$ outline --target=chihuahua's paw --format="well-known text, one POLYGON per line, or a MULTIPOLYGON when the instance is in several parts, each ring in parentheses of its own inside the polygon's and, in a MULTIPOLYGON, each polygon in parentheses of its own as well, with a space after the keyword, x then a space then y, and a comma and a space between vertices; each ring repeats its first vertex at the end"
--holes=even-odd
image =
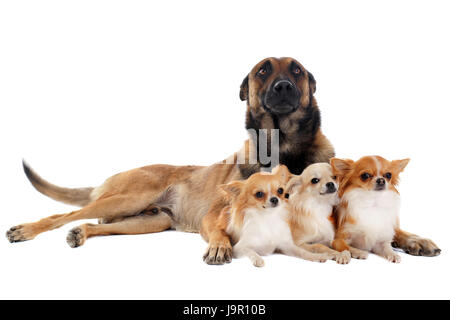
POLYGON ((328 259, 329 260, 334 258, 330 255, 326 254, 316 254, 316 256, 311 258, 310 260, 313 262, 325 263, 328 259))
POLYGON ((79 247, 85 243, 87 237, 86 236, 85 228, 83 226, 79 226, 74 228, 70 230, 66 238, 66 240, 69 246, 73 248, 79 247))
POLYGON ((351 258, 351 254, 348 250, 344 250, 346 251, 341 252, 336 255, 336 259, 335 259, 338 264, 348 264, 350 262, 351 258))
POLYGON ((221 265, 225 263, 230 263, 232 259, 232 249, 231 245, 227 244, 210 244, 207 249, 203 257, 204 262, 211 265, 221 265))
POLYGON ((29 224, 24 224, 12 227, 7 231, 6 236, 10 243, 26 241, 33 239, 37 234, 34 229, 34 228, 31 223, 29 224))
POLYGON ((388 255, 385 257, 389 262, 395 263, 399 263, 401 262, 401 258, 400 255, 396 254, 397 253, 393 253, 388 255))
POLYGON ((440 255, 441 251, 438 247, 432 240, 428 239, 422 238, 416 235, 411 235, 406 238, 398 241, 394 241, 392 244, 393 247, 402 249, 406 253, 411 255, 420 256, 426 256, 431 257, 440 255))
POLYGON ((355 259, 367 259, 368 257, 368 252, 363 250, 353 249, 351 251, 351 257, 355 259))
POLYGON ((255 267, 263 267, 265 264, 265 262, 263 258, 259 257, 254 257, 256 258, 252 258, 252 262, 255 267))

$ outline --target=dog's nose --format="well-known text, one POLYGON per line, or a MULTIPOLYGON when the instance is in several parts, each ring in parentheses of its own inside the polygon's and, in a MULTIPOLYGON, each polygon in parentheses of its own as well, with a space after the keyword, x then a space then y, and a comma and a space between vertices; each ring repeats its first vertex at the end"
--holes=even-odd
POLYGON ((270 201, 273 207, 274 205, 274 207, 278 204, 278 200, 279 201, 277 197, 274 197, 270 198, 270 201))
POLYGON ((276 82, 273 88, 273 91, 276 93, 281 95, 286 94, 293 91, 294 90, 294 86, 290 81, 286 80, 281 80, 277 82, 276 82))
POLYGON ((334 183, 332 182, 328 182, 327 184, 326 182, 327 191, 331 193, 336 191, 336 188, 334 183))
POLYGON ((379 178, 376 180, 376 184, 379 186, 384 186, 385 184, 385 179, 383 178, 379 178))

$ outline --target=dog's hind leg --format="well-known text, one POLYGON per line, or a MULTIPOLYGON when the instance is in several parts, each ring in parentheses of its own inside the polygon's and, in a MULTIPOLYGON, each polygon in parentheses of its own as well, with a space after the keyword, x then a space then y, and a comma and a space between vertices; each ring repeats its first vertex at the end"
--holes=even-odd
POLYGON ((54 215, 40 220, 36 222, 19 225, 11 228, 7 233, 7 237, 10 242, 19 242, 33 239, 40 233, 58 228, 70 222, 82 219, 111 218, 135 215, 146 209, 153 199, 151 196, 141 195, 122 195, 113 195, 105 198, 101 198, 89 204, 85 207, 79 210, 70 213, 54 215))
POLYGON ((153 233, 160 232, 169 229, 172 225, 172 220, 170 216, 164 212, 161 211, 151 215, 142 215, 127 217, 120 221, 103 224, 84 224, 74 228, 68 233, 67 240, 68 244, 73 248, 83 245, 87 238, 96 236, 115 235, 129 235, 153 233))

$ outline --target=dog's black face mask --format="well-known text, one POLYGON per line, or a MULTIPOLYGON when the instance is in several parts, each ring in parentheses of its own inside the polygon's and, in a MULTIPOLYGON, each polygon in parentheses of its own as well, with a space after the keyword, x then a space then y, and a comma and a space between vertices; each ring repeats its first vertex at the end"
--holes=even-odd
POLYGON ((272 112, 276 114, 287 114, 293 112, 299 108, 300 93, 298 89, 294 83, 288 78, 276 77, 272 82, 261 99, 265 108, 272 112))
POLYGON ((261 108, 270 113, 276 115, 288 115, 296 111, 301 107, 308 107, 315 89, 315 81, 311 74, 304 69, 299 63, 290 58, 284 58, 278 59, 272 58, 268 58, 259 63, 244 80, 241 86, 240 96, 242 100, 248 100, 250 106, 255 110, 261 108), (249 91, 253 92, 251 100, 249 100, 249 91))

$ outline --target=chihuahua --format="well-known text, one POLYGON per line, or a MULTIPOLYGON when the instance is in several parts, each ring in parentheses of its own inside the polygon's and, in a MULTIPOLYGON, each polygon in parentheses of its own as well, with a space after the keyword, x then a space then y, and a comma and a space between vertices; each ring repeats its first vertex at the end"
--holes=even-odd
POLYGON ((336 237, 331 246, 339 251, 349 250, 353 258, 366 259, 369 251, 395 263, 400 263, 400 256, 394 252, 391 245, 395 232, 399 227, 400 196, 396 188, 399 182, 399 174, 404 170, 410 159, 389 161, 379 156, 366 156, 355 162, 347 159, 331 158, 331 166, 340 183, 339 195, 341 199, 336 211, 337 225, 336 237))
POLYGON ((292 236, 296 245, 314 253, 326 253, 339 264, 346 264, 350 262, 351 258, 350 252, 346 250, 339 252, 330 248, 335 235, 335 226, 333 216, 333 207, 338 204, 338 184, 332 170, 331 166, 327 163, 317 163, 309 166, 304 170, 300 176, 296 176, 290 180, 287 187, 287 191, 290 195, 289 202, 291 208, 290 221, 292 236))
POLYGON ((254 174, 244 181, 234 181, 220 187, 229 202, 229 206, 223 209, 219 217, 232 240, 233 248, 233 256, 237 258, 245 256, 249 257, 254 266, 260 267, 264 266, 264 261, 261 256, 267 255, 277 252, 313 261, 324 262, 331 257, 327 254, 310 252, 295 245, 291 233, 289 223, 290 212, 286 195, 285 187, 291 175, 286 166, 281 165, 274 168, 271 173, 261 172, 254 174))

